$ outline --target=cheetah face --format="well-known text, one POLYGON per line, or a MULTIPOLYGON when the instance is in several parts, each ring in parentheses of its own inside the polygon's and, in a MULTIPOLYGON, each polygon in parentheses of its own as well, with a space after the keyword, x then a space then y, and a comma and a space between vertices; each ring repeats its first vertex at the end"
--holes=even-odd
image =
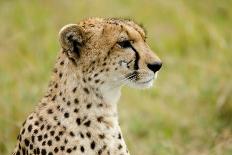
POLYGON ((162 65, 160 60, 150 48, 147 44, 145 39, 146 37, 143 29, 138 25, 132 21, 119 19, 98 19, 94 18, 83 21, 78 24, 73 24, 65 26, 60 33, 60 39, 63 50, 67 52, 67 56, 76 64, 78 70, 82 69, 83 76, 92 80, 95 81, 95 84, 104 83, 109 85, 113 88, 119 86, 126 85, 138 88, 147 88, 152 86, 154 80, 157 76, 158 72, 162 65))
POLYGON ((121 32, 118 36, 118 40, 113 48, 113 55, 112 62, 116 62, 115 63, 118 68, 116 72, 115 70, 115 80, 123 85, 128 85, 132 87, 141 88, 148 88, 152 86, 154 80, 157 76, 158 72, 161 67, 162 64, 158 57, 151 51, 144 38, 141 31, 140 33, 132 27, 125 27, 126 30, 121 32))

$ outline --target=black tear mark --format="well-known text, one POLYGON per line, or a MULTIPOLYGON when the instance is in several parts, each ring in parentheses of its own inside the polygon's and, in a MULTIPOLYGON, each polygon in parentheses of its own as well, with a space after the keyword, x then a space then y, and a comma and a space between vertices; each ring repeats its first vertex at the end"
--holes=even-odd
POLYGON ((132 50, 135 52, 135 59, 134 70, 138 70, 139 69, 139 65, 138 65, 140 57, 139 54, 135 48, 131 45, 132 50))

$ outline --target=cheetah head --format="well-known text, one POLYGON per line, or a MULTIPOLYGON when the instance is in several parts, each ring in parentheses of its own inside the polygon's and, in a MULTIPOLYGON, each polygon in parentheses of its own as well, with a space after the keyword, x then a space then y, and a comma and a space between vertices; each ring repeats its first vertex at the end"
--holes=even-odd
POLYGON ((73 72, 82 75, 83 81, 87 84, 95 86, 103 86, 112 89, 123 85, 127 85, 138 88, 147 88, 152 86, 153 82, 156 77, 158 72, 162 65, 161 61, 151 49, 146 42, 146 38, 144 30, 141 27, 131 20, 117 19, 90 18, 77 24, 70 24, 63 27, 60 32, 60 43, 63 51, 66 55, 73 67, 73 72))

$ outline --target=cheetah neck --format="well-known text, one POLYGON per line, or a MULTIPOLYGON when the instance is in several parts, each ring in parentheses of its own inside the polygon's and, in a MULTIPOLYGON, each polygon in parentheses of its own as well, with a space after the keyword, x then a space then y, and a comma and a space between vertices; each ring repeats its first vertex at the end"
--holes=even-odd
MULTIPOLYGON (((105 122, 100 124, 101 128, 109 129, 109 128, 118 130, 120 128, 118 124, 117 103, 120 97, 120 87, 112 89, 105 84, 99 87, 94 87, 93 85, 89 85, 81 80, 83 77, 75 73, 70 70, 65 70, 55 70, 52 80, 50 83, 47 94, 42 100, 47 103, 52 103, 48 105, 46 109, 52 106, 53 109, 58 108, 60 115, 60 119, 58 116, 58 120, 65 125, 69 126, 70 121, 65 122, 67 119, 62 119, 63 115, 68 111, 72 116, 72 113, 76 113, 80 118, 102 118, 106 119, 100 121, 105 122)), ((99 123, 94 124, 98 125, 99 123)))
POLYGON ((120 99, 121 93, 121 88, 119 87, 111 89, 110 86, 104 86, 100 88, 101 92, 102 92, 103 100, 107 103, 113 104, 113 105, 117 104, 118 100, 120 99))

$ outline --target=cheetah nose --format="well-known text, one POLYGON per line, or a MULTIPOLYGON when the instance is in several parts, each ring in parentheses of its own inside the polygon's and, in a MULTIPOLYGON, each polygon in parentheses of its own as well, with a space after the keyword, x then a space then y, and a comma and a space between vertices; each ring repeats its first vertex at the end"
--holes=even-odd
POLYGON ((162 66, 162 62, 160 61, 158 61, 153 63, 147 64, 147 66, 148 68, 155 73, 155 72, 159 71, 162 66))

